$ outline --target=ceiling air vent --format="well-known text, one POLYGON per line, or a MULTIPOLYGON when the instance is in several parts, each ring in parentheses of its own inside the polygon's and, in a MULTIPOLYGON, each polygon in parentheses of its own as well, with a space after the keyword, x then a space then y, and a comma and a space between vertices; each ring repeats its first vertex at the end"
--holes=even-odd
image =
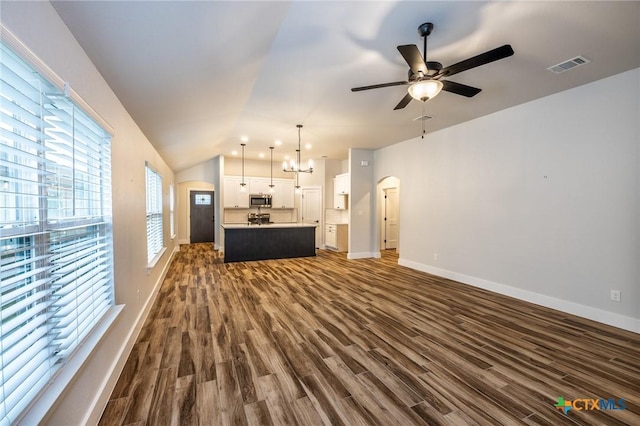
POLYGON ((427 115, 423 115, 418 117, 417 117, 412 120, 415 121, 427 121, 429 119, 434 118, 432 117, 427 115))
POLYGON ((550 71, 559 74, 579 66, 590 62, 591 61, 581 55, 576 57, 558 64, 547 68, 550 71))

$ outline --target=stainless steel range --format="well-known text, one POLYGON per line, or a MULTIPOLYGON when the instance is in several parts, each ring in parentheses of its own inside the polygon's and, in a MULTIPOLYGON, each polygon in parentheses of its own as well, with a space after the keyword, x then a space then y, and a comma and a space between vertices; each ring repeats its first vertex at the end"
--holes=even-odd
POLYGON ((267 224, 274 223, 270 221, 270 213, 249 213, 248 216, 248 224, 251 225, 258 225, 267 224))

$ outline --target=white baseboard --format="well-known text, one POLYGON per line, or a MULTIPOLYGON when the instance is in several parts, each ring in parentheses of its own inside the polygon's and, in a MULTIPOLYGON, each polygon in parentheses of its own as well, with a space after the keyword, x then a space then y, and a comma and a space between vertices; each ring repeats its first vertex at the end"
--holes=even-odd
POLYGON ((190 244, 190 240, 188 239, 179 239, 178 242, 179 245, 190 244))
POLYGON ((358 253, 348 252, 347 257, 347 259, 353 259, 374 258, 380 258, 382 253, 378 252, 360 252, 358 253))
POLYGON ((88 410, 86 420, 81 424, 98 424, 103 412, 114 389, 116 384, 147 317, 154 303, 171 264, 176 253, 180 251, 177 245, 172 252, 152 290, 137 318, 135 323, 128 335, 126 340, 120 349, 118 357, 113 360, 112 364, 105 369, 107 372, 100 391, 98 392, 90 410, 88 410))
POLYGON ((449 279, 504 295, 550 308, 633 332, 640 333, 640 320, 611 312, 553 297, 471 276, 400 258, 397 264, 449 279))

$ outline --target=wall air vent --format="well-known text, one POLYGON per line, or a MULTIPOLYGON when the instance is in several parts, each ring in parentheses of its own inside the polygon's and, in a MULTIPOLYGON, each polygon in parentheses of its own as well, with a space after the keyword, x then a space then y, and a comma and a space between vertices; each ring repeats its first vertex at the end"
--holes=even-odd
POLYGON ((591 61, 582 56, 579 56, 550 67, 546 70, 559 74, 579 66, 590 62, 591 61))

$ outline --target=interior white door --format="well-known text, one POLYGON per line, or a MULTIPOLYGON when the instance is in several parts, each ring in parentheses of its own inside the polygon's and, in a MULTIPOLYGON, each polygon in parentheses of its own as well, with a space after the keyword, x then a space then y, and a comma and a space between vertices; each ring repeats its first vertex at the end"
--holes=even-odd
POLYGON ((398 247, 398 225, 399 220, 398 215, 399 215, 398 200, 398 188, 388 188, 384 190, 385 196, 385 238, 384 245, 385 249, 393 249, 398 247))
POLYGON ((321 220, 322 214, 322 192, 320 187, 308 187, 302 189, 301 207, 302 223, 316 224, 316 230, 315 237, 316 243, 316 248, 320 247, 320 244, 322 236, 321 220))

